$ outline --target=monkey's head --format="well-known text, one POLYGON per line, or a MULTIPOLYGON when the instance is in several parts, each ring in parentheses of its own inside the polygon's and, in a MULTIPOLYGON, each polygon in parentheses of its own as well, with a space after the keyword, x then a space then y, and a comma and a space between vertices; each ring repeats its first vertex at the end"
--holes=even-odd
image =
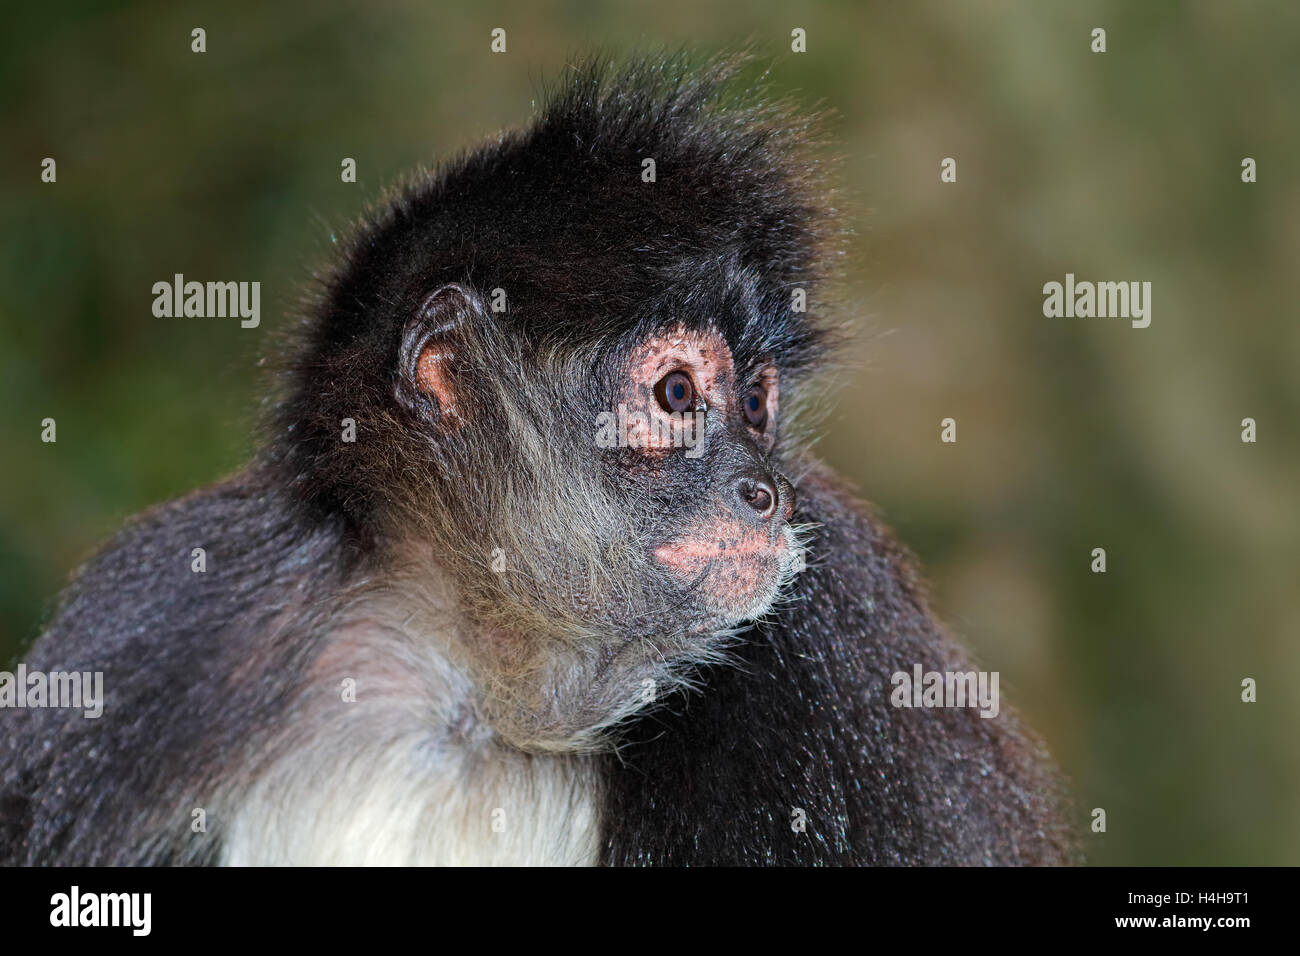
POLYGON ((554 94, 532 124, 409 184, 362 227, 307 322, 282 420, 296 493, 317 520, 341 521, 372 561, 401 563, 407 575, 437 574, 471 628, 462 642, 497 728, 521 747, 581 746, 718 647, 718 637, 766 614, 800 565, 788 416, 822 340, 805 310, 818 281, 824 200, 806 150, 811 119, 781 105, 723 102, 741 63, 732 60, 688 75, 677 60, 637 64, 617 72, 588 63, 554 94), (355 422, 355 442, 345 441, 346 418, 355 422))

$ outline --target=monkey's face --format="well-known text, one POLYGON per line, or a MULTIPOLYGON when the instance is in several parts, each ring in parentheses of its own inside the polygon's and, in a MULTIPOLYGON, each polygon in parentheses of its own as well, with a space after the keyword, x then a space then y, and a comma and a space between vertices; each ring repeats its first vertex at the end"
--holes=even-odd
POLYGON ((418 449, 433 460, 404 466, 427 477, 408 513, 434 543, 439 562, 456 583, 465 608, 493 635, 542 635, 609 648, 646 640, 662 656, 765 614, 801 562, 801 549, 791 527, 795 490, 774 465, 780 407, 779 371, 771 360, 738 368, 725 338, 714 329, 674 326, 636 333, 577 352, 522 342, 465 287, 449 285, 429 298, 405 336, 401 362, 413 408, 424 418, 418 449))
POLYGON ((623 362, 616 362, 617 405, 602 421, 615 427, 597 444, 619 446, 616 453, 605 455, 606 465, 644 530, 642 536, 677 626, 706 631, 735 626, 765 614, 802 557, 791 523, 795 497, 792 485, 773 465, 779 409, 779 371, 770 361, 748 368, 736 368, 727 341, 713 329, 694 330, 678 325, 649 335, 629 349, 623 362))

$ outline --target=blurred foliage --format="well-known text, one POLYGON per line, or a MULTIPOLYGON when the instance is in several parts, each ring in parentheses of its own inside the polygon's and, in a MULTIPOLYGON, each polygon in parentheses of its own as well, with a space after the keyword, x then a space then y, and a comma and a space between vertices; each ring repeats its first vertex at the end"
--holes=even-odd
POLYGON ((938 606, 1052 746, 1077 789, 1081 828, 1091 807, 1107 808, 1110 832, 1087 840, 1094 863, 1300 863, 1297 760, 1300 502, 1297 492, 1300 330, 1292 281, 1300 250, 1300 7, 1283 2, 694 3, 442 3, 299 3, 11 5, 0 41, 0 448, 0 660, 12 660, 33 636, 72 569, 129 514, 238 468, 250 451, 260 378, 256 366, 328 247, 328 236, 399 175, 527 118, 540 85, 582 49, 732 48, 748 40, 772 59, 776 87, 830 108, 855 235, 848 273, 849 317, 861 330, 820 450, 873 500, 926 565, 938 606), (245 332, 236 321, 154 319, 150 286, 179 272, 195 278, 262 281, 262 328, 245 332), (1084 279, 1152 281, 1153 325, 1144 331, 1117 320, 1043 318, 1041 286, 1069 271, 1084 279), (508 29, 509 53, 489 54, 489 29, 508 29), (789 54, 791 27, 808 29, 809 53, 789 54), (341 157, 358 159, 359 185, 340 183, 341 157), (957 418, 959 443, 939 443, 939 420, 957 418), (1089 573, 1091 548, 1107 548, 1109 573, 1089 573), (958 183, 940 184, 939 160, 957 158, 958 183), (1259 680, 1259 703, 1238 701, 1244 676, 1259 680), (1259 161, 1259 183, 1240 182, 1241 157, 1259 161), (58 419, 58 444, 40 443, 39 421, 58 419), (38 181, 44 156, 58 159, 57 185, 38 181), (1092 27, 1108 29, 1108 53, 1089 52, 1092 27), (1259 444, 1242 444, 1239 421, 1258 420, 1259 444), (207 29, 208 53, 190 53, 192 27, 207 29))

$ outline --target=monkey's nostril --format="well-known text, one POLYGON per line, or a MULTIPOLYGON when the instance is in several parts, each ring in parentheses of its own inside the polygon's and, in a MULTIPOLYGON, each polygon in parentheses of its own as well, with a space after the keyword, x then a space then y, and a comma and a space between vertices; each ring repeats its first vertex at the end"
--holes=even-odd
POLYGON ((765 479, 743 478, 739 484, 738 490, 741 498, 763 519, 770 519, 776 511, 776 494, 775 489, 770 481, 765 479))

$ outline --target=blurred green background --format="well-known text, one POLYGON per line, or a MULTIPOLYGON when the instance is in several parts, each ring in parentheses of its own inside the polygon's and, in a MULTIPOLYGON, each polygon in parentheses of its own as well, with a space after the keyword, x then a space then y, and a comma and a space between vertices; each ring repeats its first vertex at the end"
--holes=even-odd
POLYGON ((15 660, 73 568, 129 514, 238 468, 251 451, 261 356, 285 322, 329 238, 399 174, 528 118, 539 84, 584 49, 731 48, 750 40, 770 58, 777 88, 837 111, 831 123, 855 232, 845 298, 858 333, 820 451, 874 501, 927 568, 938 607, 1045 737, 1076 786, 1082 829, 1093 806, 1108 810, 1108 832, 1085 840, 1092 863, 1298 863, 1300 541, 1296 279, 1300 236, 1300 7, 1288 2, 697 3, 474 3, 456 7, 404 0, 359 5, 322 0, 300 4, 11 4, 0 37, 0 450, 0 662, 15 660), (151 285, 178 272, 200 280, 261 280, 263 326, 243 331, 235 320, 153 318, 151 285), (1152 281, 1152 327, 1138 331, 1122 320, 1043 318, 1041 286, 1069 272, 1083 279, 1152 281), (1107 548, 1108 574, 1089 573, 1091 548, 1107 548), (939 443, 939 421, 957 419, 959 443, 939 443), (1259 681, 1259 703, 1240 703, 1241 678, 1259 681), (507 29, 508 53, 489 53, 489 30, 507 29), (342 157, 357 158, 359 183, 340 183, 342 157), (808 30, 808 53, 789 53, 791 28, 808 30), (1090 53, 1090 29, 1107 28, 1108 53, 1090 53), (39 182, 43 157, 58 160, 58 184, 39 182), (1240 442, 1241 418, 1258 420, 1258 444, 1240 442), (941 158, 957 159, 958 182, 939 183, 941 158), (190 53, 190 29, 207 29, 207 53, 190 53), (1258 160, 1258 184, 1240 182, 1244 156, 1258 160), (39 422, 57 419, 58 444, 41 443, 39 422))

